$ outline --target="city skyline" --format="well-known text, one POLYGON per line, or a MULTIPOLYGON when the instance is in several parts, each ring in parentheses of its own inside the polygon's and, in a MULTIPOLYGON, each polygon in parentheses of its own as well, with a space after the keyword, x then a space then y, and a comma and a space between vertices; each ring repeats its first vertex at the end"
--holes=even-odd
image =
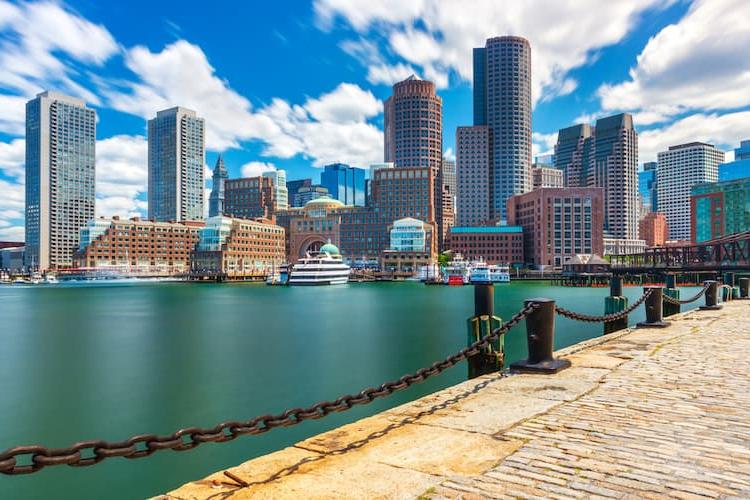
MULTIPOLYGON (((0 239, 17 239, 23 235, 23 103, 42 90, 62 91, 84 99, 97 113, 97 215, 146 215, 145 121, 161 109, 184 105, 206 118, 206 162, 212 166, 219 152, 224 152, 232 177, 269 170, 274 166, 287 169, 289 179, 318 176, 317 167, 338 161, 361 167, 382 161, 382 103, 395 80, 406 78, 404 68, 436 83, 444 103, 443 148, 449 157, 455 150, 455 126, 472 123, 471 47, 483 46, 485 38, 507 34, 523 35, 531 40, 534 114, 534 153, 549 152, 559 128, 620 111, 632 111, 639 134, 640 163, 656 159, 655 153, 671 145, 695 140, 711 142, 728 151, 750 134, 746 96, 741 94, 743 60, 731 57, 747 38, 734 21, 747 6, 728 2, 663 4, 645 1, 611 13, 608 7, 588 8, 588 19, 608 15, 612 26, 551 46, 544 19, 527 13, 503 14, 493 10, 473 13, 477 25, 464 29, 443 18, 456 8, 451 2, 441 3, 441 15, 430 2, 384 14, 374 4, 353 9, 323 0, 293 6, 291 14, 265 10, 261 19, 268 27, 247 40, 269 54, 250 54, 242 59, 208 37, 218 22, 236 22, 209 12, 203 31, 187 16, 168 17, 169 6, 150 6, 142 32, 133 33, 126 27, 140 9, 137 5, 104 11, 89 5, 1 2, 0 55, 7 70, 0 77, 4 115, 0 117, 0 188, 5 194, 0 201, 0 239), (718 72, 688 72, 691 57, 704 61, 708 26, 735 41, 720 40, 710 46, 718 72), (44 21, 54 13, 64 36, 54 42, 44 37, 44 21), (290 78, 290 71, 306 72, 316 68, 304 82, 278 86, 279 79, 290 78), (20 56, 34 63, 25 69, 14 63, 20 56), (384 37, 374 34, 375 23, 384 25, 384 37), (181 78, 180 68, 191 67, 191 78, 181 78), (695 48, 687 57, 679 48, 695 48), (257 78, 260 70, 274 78, 257 78), (429 27, 416 21, 420 19, 430 20, 429 27)), ((570 31, 583 13, 547 11, 559 28, 570 31)), ((252 19, 249 12, 234 17, 252 19)))

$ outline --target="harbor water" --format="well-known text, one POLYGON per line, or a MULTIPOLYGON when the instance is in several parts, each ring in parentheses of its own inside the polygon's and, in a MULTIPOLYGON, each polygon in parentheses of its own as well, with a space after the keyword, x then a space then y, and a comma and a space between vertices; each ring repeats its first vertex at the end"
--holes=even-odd
MULTIPOLYGON (((391 380, 443 358, 466 345, 466 320, 473 312, 473 287, 425 286, 417 282, 370 283, 317 287, 270 287, 260 284, 114 283, 92 282, 44 286, 0 285, 0 449, 31 443, 60 448, 85 439, 123 440, 140 433, 166 434, 188 426, 211 426, 227 420, 240 420, 327 400, 391 380)), ((89 468, 50 467, 29 476, 0 476, 0 498, 28 498, 125 499, 150 497, 249 459, 282 448, 307 437, 397 405, 465 380, 467 368, 464 362, 441 375, 388 398, 343 413, 222 444, 209 443, 183 453, 164 451, 134 461, 116 457, 89 468)), ((589 314, 603 314, 607 288, 557 288, 541 282, 516 282, 495 287, 495 313, 506 320, 522 306, 524 298, 551 297, 564 307, 589 314)), ((557 318, 556 348, 601 335, 602 326, 557 318)), ((526 357, 525 328, 521 324, 506 337, 507 363, 526 357)), ((643 305, 629 319, 630 325, 645 318, 643 305)), ((631 302, 641 295, 642 289, 624 288, 631 302)), ((682 297, 694 294, 699 288, 685 288, 682 297)))

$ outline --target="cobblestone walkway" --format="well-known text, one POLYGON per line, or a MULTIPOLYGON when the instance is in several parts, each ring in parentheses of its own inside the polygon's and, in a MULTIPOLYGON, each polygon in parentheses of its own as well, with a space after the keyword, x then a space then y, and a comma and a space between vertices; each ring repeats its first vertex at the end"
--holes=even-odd
POLYGON ((665 330, 636 330, 565 350, 574 367, 551 377, 525 375, 506 378, 484 377, 316 437, 269 456, 250 461, 230 470, 246 484, 232 484, 223 473, 183 486, 165 498, 290 498, 294 497, 423 498, 750 498, 750 327, 747 320, 750 303, 736 301, 719 311, 686 313, 665 330))

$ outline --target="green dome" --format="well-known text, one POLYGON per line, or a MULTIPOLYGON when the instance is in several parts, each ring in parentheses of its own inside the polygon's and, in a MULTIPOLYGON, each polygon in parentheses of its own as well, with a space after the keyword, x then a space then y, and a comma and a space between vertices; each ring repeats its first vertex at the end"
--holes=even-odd
POLYGON ((333 244, 329 241, 328 243, 323 245, 320 249, 321 252, 326 252, 333 256, 340 255, 340 252, 338 247, 333 244))

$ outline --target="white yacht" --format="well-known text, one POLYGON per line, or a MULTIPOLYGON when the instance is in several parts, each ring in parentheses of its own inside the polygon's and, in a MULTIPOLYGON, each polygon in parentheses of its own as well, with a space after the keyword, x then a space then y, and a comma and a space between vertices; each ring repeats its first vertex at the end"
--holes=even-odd
POLYGON ((323 245, 319 251, 315 252, 308 252, 305 258, 300 259, 299 262, 293 265, 288 280, 288 285, 321 285, 344 284, 348 282, 350 271, 350 267, 344 263, 341 256, 338 248, 329 242, 323 245))
POLYGON ((495 265, 491 265, 481 261, 479 261, 471 266, 470 280, 472 284, 485 284, 506 283, 510 283, 510 270, 509 266, 495 265))
POLYGON ((44 283, 47 284, 58 284, 59 282, 56 276, 56 275, 47 273, 44 278, 44 283))

